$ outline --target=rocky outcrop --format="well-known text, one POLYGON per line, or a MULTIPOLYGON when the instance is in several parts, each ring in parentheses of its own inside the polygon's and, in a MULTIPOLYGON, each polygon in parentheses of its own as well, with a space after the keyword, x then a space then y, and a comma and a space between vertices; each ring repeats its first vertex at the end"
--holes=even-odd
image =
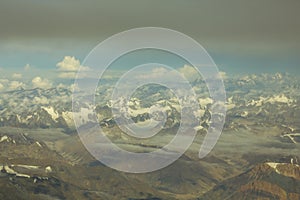
POLYGON ((300 195, 300 166, 297 164, 287 163, 268 162, 259 164, 254 167, 248 171, 236 177, 227 180, 219 184, 214 188, 199 199, 230 199, 234 200, 247 199, 269 199, 292 200, 299 199, 300 195))

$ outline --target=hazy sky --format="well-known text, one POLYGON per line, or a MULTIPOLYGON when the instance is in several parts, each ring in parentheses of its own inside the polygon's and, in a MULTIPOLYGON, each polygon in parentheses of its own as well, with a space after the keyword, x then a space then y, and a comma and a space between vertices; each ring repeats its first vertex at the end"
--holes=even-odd
POLYGON ((56 70, 56 64, 66 56, 74 56, 82 61, 87 53, 97 44, 111 35, 132 28, 150 26, 170 28, 184 33, 192 37, 205 47, 219 66, 221 70, 231 72, 239 72, 260 70, 299 72, 300 54, 300 1, 296 0, 218 0, 184 0, 109 0, 105 1, 97 0, 9 0, 5 1, 0 0, 0 65, 1 71, 9 69, 13 70, 22 69, 27 63, 36 69, 56 70))

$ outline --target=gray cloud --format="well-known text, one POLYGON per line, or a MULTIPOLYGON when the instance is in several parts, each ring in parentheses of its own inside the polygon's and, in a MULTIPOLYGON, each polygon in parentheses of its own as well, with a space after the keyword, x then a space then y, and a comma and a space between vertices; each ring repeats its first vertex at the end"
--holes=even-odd
POLYGON ((95 0, 61 0, 47 1, 29 0, 25 1, 18 0, 0 2, 0 25, 1 29, 0 36, 2 38, 62 37, 75 38, 95 38, 106 37, 114 33, 134 27, 147 26, 160 26, 175 29, 186 33, 198 39, 204 38, 208 38, 220 40, 247 41, 257 40, 262 41, 285 41, 290 42, 295 40, 299 41, 300 29, 300 15, 298 10, 300 6, 300 2, 296 0, 256 0, 250 1, 230 0, 224 1, 208 0, 200 1, 192 0, 188 1, 174 0, 167 0, 163 1, 155 0, 111 0, 107 1, 95 0))
POLYGON ((235 68, 241 68, 245 69, 257 65, 259 69, 263 66, 274 66, 276 70, 284 66, 290 66, 297 71, 300 62, 298 54, 300 47, 300 0, 294 0, 190 0, 186 1, 180 0, 71 0, 53 0, 49 1, 31 0, 0 1, 0 40, 1 44, 0 49, 2 56, 9 55, 5 63, 20 65, 27 63, 39 66, 55 65, 64 55, 71 55, 81 59, 97 44, 113 34, 136 27, 155 26, 169 28, 180 31, 192 37, 202 44, 215 57, 217 64, 229 65, 235 68), (31 63, 26 56, 19 56, 17 60, 13 58, 19 51, 18 55, 29 52, 35 63, 31 63), (36 54, 42 55, 37 59, 36 54))

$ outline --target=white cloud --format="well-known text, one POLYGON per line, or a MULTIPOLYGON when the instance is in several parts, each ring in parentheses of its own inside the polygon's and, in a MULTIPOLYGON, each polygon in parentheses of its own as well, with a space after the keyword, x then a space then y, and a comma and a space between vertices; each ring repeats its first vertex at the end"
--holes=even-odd
POLYGON ((178 78, 186 79, 189 81, 193 81, 197 79, 200 75, 199 74, 194 67, 193 67, 186 65, 176 70, 171 68, 171 69, 163 67, 159 67, 155 68, 150 71, 143 71, 143 74, 135 76, 135 77, 145 79, 161 79, 174 81, 179 80, 178 78))
POLYGON ((76 76, 76 72, 63 72, 59 74, 58 77, 61 78, 65 78, 69 79, 77 77, 76 76))
POLYGON ((9 82, 9 80, 7 79, 0 79, 0 83, 4 83, 5 84, 9 82))
POLYGON ((176 69, 173 70, 162 67, 158 67, 153 69, 152 71, 139 76, 139 78, 165 78, 163 79, 169 78, 172 80, 173 80, 175 79, 173 78, 178 76, 178 72, 185 78, 190 81, 193 81, 197 79, 200 75, 197 70, 193 67, 186 65, 183 66, 176 71, 176 69))
POLYGON ((197 70, 193 67, 188 65, 184 65, 183 67, 178 70, 179 72, 183 74, 185 78, 191 81, 193 81, 200 77, 200 75, 197 70))
POLYGON ((83 66, 81 65, 79 60, 78 60, 74 57, 69 56, 65 56, 63 60, 56 65, 58 69, 56 69, 60 72, 58 76, 60 78, 62 78, 71 79, 76 77, 76 74, 79 69, 82 71, 80 72, 89 71, 90 69, 90 68, 86 66, 83 66))
POLYGON ((48 79, 43 79, 40 77, 36 77, 32 79, 32 81, 33 87, 44 88, 49 88, 53 85, 52 84, 48 79))
POLYGON ((55 87, 60 88, 67 88, 68 86, 62 83, 60 83, 55 87))
POLYGON ((11 83, 10 81, 9 88, 10 90, 14 90, 20 88, 21 87, 25 87, 25 84, 21 82, 17 81, 12 81, 11 83))
POLYGON ((74 83, 75 84, 68 85, 64 85, 66 84, 59 83, 57 86, 57 88, 63 88, 70 89, 72 92, 76 90, 80 90, 79 89, 78 85, 74 83))
POLYGON ((18 73, 14 73, 12 76, 13 79, 21 79, 22 78, 22 74, 18 73))
POLYGON ((0 83, 0 90, 3 90, 4 89, 4 85, 0 83))
POLYGON ((33 102, 33 103, 38 104, 46 105, 49 104, 49 100, 45 97, 43 96, 41 97, 34 97, 33 102))
POLYGON ((150 71, 146 71, 142 74, 137 76, 138 78, 143 79, 151 79, 162 78, 166 78, 167 75, 170 74, 171 70, 169 70, 163 67, 159 67, 155 68, 150 71))
POLYGON ((24 67, 25 72, 26 71, 29 71, 31 68, 32 67, 28 64, 27 63, 24 67))
POLYGON ((222 79, 227 79, 228 77, 226 73, 227 72, 220 71, 219 73, 222 79))
POLYGON ((70 90, 73 92, 79 90, 79 88, 77 84, 73 84, 70 86, 70 90))
POLYGON ((79 74, 76 73, 78 72, 61 72, 58 76, 59 78, 68 79, 80 78, 80 79, 82 78, 91 77, 93 76, 87 76, 89 75, 83 72, 82 74, 82 72, 79 74))
POLYGON ((86 71, 89 70, 89 67, 83 66, 82 67, 79 60, 78 60, 74 57, 69 56, 65 56, 63 60, 55 65, 57 66, 59 71, 70 72, 75 72, 79 70, 79 67, 82 71, 86 71))

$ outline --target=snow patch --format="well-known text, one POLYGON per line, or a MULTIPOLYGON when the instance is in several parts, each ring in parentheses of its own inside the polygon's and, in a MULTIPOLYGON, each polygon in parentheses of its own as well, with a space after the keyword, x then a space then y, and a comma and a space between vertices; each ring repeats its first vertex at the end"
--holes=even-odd
POLYGON ((275 169, 275 172, 279 174, 280 174, 280 173, 277 168, 277 164, 278 165, 281 163, 268 162, 269 163, 265 163, 268 164, 271 168, 275 169))
POLYGON ((279 95, 278 95, 270 97, 259 97, 259 99, 257 100, 252 100, 246 105, 249 106, 257 106, 255 107, 261 106, 265 103, 269 103, 273 104, 278 103, 282 103, 286 104, 290 106, 293 103, 295 103, 295 100, 291 99, 290 99, 283 94, 279 95))
POLYGON ((45 169, 46 174, 47 173, 51 173, 52 171, 52 170, 51 166, 47 166, 45 169))
POLYGON ((8 175, 9 174, 14 175, 18 177, 30 178, 30 176, 26 174, 22 174, 15 171, 11 168, 9 167, 11 166, 6 166, 8 165, 4 166, 3 167, 2 171, 4 169, 8 175))
POLYGON ((194 130, 199 131, 199 130, 203 130, 204 128, 204 127, 200 125, 195 127, 194 126, 194 130))
POLYGON ((42 146, 38 141, 34 142, 40 147, 42 148, 42 146))
POLYGON ((55 121, 59 118, 59 114, 55 111, 53 107, 43 107, 45 106, 41 107, 43 109, 51 116, 54 121, 55 121))
POLYGON ((74 126, 73 115, 73 113, 71 112, 65 111, 67 112, 62 112, 62 116, 65 121, 69 127, 70 127, 74 126))
POLYGON ((201 108, 205 108, 208 104, 212 104, 213 102, 214 101, 210 98, 200 98, 198 101, 200 105, 201 108))
POLYGON ((9 142, 10 140, 11 139, 7 136, 5 135, 1 137, 0 142, 0 143, 5 141, 9 142))
POLYGON ((27 165, 23 165, 19 164, 17 165, 11 165, 11 167, 16 167, 14 166, 19 167, 20 167, 28 169, 39 169, 40 167, 41 166, 27 165))
POLYGON ((291 99, 290 99, 283 94, 282 95, 278 95, 270 98, 270 100, 269 98, 267 102, 270 102, 271 104, 278 103, 284 103, 289 105, 295 101, 291 99))

